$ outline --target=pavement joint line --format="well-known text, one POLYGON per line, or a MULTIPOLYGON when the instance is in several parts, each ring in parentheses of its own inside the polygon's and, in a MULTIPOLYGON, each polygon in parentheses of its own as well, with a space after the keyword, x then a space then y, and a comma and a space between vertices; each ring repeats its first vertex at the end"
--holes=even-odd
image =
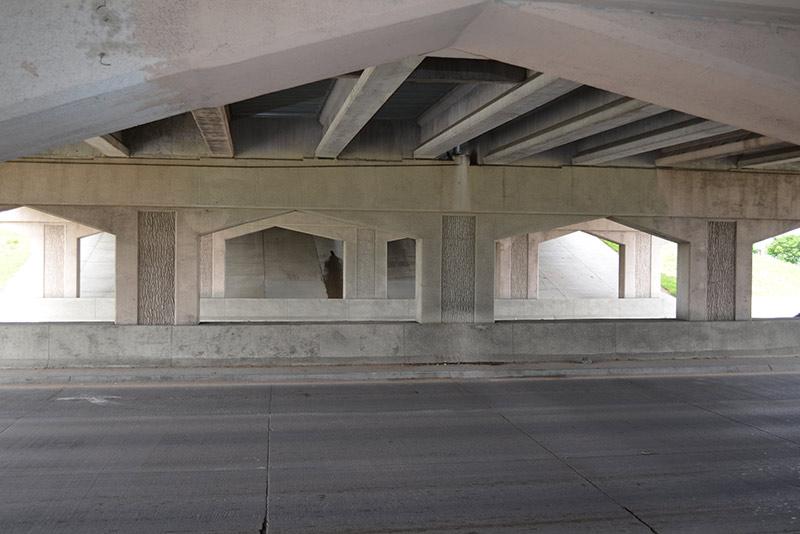
POLYGON ((268 534, 270 525, 270 518, 269 514, 270 510, 269 503, 270 499, 271 449, 272 417, 272 404, 274 387, 270 386, 269 389, 267 405, 267 452, 266 457, 265 490, 265 498, 264 517, 259 534, 268 534))
MULTIPOLYGON (((800 446, 800 442, 791 439, 774 433, 747 422, 729 416, 718 412, 708 407, 697 403, 684 401, 677 397, 675 397, 676 402, 701 410, 719 417, 736 424, 743 425, 780 440, 792 444, 796 446, 800 446)), ((631 379, 630 384, 634 386, 646 390, 643 385, 631 379)), ((771 401, 768 397, 755 393, 759 397, 758 402, 771 401)), ((735 386, 730 386, 735 389, 743 392, 745 391, 735 386)))
MULTIPOLYGON (((486 399, 481 394, 473 393, 475 397, 484 402, 489 409, 498 415, 516 430, 521 433, 560 463, 566 467, 591 486, 602 494, 613 503, 618 506, 644 526, 649 529, 651 533, 658 534, 658 531, 650 525, 628 507, 621 503, 587 476, 574 466, 566 459, 548 447, 538 440, 531 434, 511 420, 501 411, 495 407, 486 399)), ((457 383, 460 389, 460 384, 457 383)))
POLYGON ((775 438, 792 444, 796 446, 800 446, 800 443, 784 436, 779 435, 745 421, 741 421, 732 417, 720 413, 710 408, 694 403, 685 403, 689 405, 717 416, 734 423, 748 427, 775 438))

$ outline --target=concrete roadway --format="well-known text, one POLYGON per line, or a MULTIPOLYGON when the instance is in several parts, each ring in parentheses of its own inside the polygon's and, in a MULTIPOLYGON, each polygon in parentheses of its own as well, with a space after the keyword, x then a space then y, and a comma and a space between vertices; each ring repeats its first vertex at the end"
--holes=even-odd
POLYGON ((769 375, 685 378, 536 380, 242 386, 0 387, 0 532, 34 532, 259 532, 267 512, 267 532, 735 532, 800 531, 800 375, 769 375))

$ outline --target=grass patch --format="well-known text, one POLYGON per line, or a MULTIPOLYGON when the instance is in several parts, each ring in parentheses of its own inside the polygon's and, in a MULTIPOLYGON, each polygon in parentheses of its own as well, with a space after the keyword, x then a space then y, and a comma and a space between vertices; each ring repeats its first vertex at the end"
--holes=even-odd
POLYGON ((661 285, 662 289, 672 296, 677 298, 677 277, 667 274, 663 273, 661 275, 661 285))
POLYGON ((608 240, 602 239, 601 240, 601 241, 613 250, 618 253, 619 253, 620 245, 617 243, 608 240))
POLYGON ((29 240, 24 236, 8 230, 0 228, 0 288, 4 287, 10 278, 15 275, 28 259, 30 251, 30 247, 29 240))

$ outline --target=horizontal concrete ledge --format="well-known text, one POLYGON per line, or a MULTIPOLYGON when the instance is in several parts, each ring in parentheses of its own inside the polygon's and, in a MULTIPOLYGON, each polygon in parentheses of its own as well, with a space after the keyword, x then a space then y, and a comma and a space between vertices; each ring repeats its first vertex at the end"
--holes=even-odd
POLYGON ((412 299, 309 299, 269 298, 200 298, 200 322, 275 322, 298 321, 329 322, 354 321, 413 321, 416 316, 416 301, 412 299))
POLYGON ((17 386, 124 384, 128 385, 151 384, 191 385, 212 384, 291 384, 323 382, 422 380, 533 379, 638 377, 651 376, 702 376, 728 374, 759 374, 800 373, 800 357, 760 357, 756 358, 717 358, 674 360, 639 360, 592 363, 501 364, 497 365, 477 364, 333 366, 319 365, 310 366, 169 368, 17 369, 0 372, 0 385, 17 386))
POLYGON ((494 304, 495 319, 499 321, 508 320, 540 320, 585 319, 651 319, 674 318, 676 309, 675 300, 662 298, 582 298, 580 299, 495 299, 494 304))
POLYGON ((524 364, 602 362, 637 360, 783 356, 800 356, 800 323, 794 318, 736 322, 687 322, 671 320, 544 321, 475 324, 341 323, 208 324, 193 326, 127 326, 107 324, 0 324, 0 369, 45 369, 111 367, 222 367, 320 365, 403 365, 453 363, 524 364))

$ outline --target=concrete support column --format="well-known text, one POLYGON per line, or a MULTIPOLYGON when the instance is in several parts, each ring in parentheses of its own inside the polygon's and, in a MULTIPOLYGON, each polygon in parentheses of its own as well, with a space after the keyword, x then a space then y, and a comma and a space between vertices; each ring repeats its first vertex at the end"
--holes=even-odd
POLYGON ((116 306, 116 324, 138 324, 138 266, 139 232, 138 212, 134 209, 125 209, 115 213, 113 221, 116 246, 115 266, 116 292, 115 302, 116 306))
POLYGON ((64 277, 64 297, 71 298, 79 298, 80 257, 79 250, 79 242, 80 234, 78 224, 70 223, 65 226, 64 277))
POLYGON ((65 276, 65 266, 66 232, 65 225, 61 224, 44 224, 43 229, 44 263, 43 294, 44 298, 63 298, 65 294, 64 282, 65 276))
POLYGON ((700 321, 708 320, 708 258, 707 249, 708 245, 707 234, 698 235, 691 242, 678 243, 677 273, 678 283, 678 291, 676 307, 676 317, 683 320, 700 321))
POLYGON ((141 211, 138 216, 138 324, 159 325, 174 324, 176 317, 176 286, 175 282, 176 260, 176 213, 172 211, 141 211))
POLYGON ((527 235, 528 243, 528 252, 527 256, 528 260, 527 271, 527 299, 538 299, 539 279, 539 246, 541 242, 540 238, 537 234, 531 233, 527 235))
POLYGON ((664 242, 658 238, 651 236, 651 255, 650 266, 651 264, 649 285, 650 287, 650 297, 656 297, 660 296, 662 291, 661 284, 662 251, 664 242))
POLYGON ((184 325, 198 324, 199 320, 200 288, 200 237, 191 227, 184 212, 178 212, 176 216, 175 249, 175 324, 184 325))
POLYGON ((618 269, 619 273, 618 294, 619 298, 632 298, 636 297, 637 275, 637 259, 639 254, 636 237, 633 232, 625 232, 615 239, 619 245, 619 265, 618 269))
POLYGON ((635 247, 636 251, 635 260, 635 292, 634 296, 638 298, 648 298, 657 296, 657 293, 653 293, 652 287, 653 271, 660 269, 660 265, 653 263, 653 239, 651 235, 646 233, 637 231, 635 234, 635 247))
POLYGON ((707 292, 707 319, 714 321, 735 321, 736 298, 737 225, 735 221, 708 221, 707 266, 708 275, 707 292))
POLYGON ((476 218, 472 216, 457 216, 444 215, 442 223, 442 245, 441 298, 442 322, 449 323, 475 322, 475 277, 476 218))
POLYGON ((511 258, 512 238, 503 238, 495 242, 495 298, 508 299, 512 298, 511 283, 512 274, 511 271, 511 258))
POLYGON ((376 231, 375 253, 374 257, 375 273, 375 289, 374 298, 380 299, 384 299, 388 298, 388 243, 389 239, 388 235, 380 231, 376 231))
MULTIPOLYGON (((474 310, 472 322, 481 323, 489 323, 494 322, 494 311, 495 251, 493 226, 489 217, 476 217, 474 247, 474 310)), ((524 280, 524 289, 527 293, 527 240, 524 235, 513 238, 512 243, 512 293, 515 289, 515 278, 524 280), (515 245, 518 252, 517 257, 525 261, 520 262, 515 261, 515 245)))
POLYGON ((343 270, 343 298, 357 298, 358 292, 358 238, 356 234, 353 238, 344 240, 343 247, 344 247, 343 270))
POLYGON ((208 234, 200 237, 200 294, 201 298, 210 298, 212 294, 212 279, 213 275, 212 252, 212 235, 208 234))
POLYGON ((211 296, 215 298, 225 298, 226 241, 220 233, 214 233, 211 238, 211 296))
POLYGON ((370 228, 358 228, 356 232, 356 289, 355 298, 387 298, 387 240, 382 233, 370 228))
POLYGON ((517 299, 536 298, 538 282, 538 241, 532 238, 533 234, 524 234, 502 239, 495 242, 495 298, 517 299), (534 246, 533 259, 530 250, 530 246, 534 246))
POLYGON ((689 231, 684 233, 690 240, 678 244, 678 285, 677 318, 695 321, 725 321, 734 320, 736 316, 736 288, 737 238, 736 221, 694 221, 689 231))
POLYGON ((438 323, 442 321, 442 258, 443 246, 441 238, 430 236, 416 239, 416 263, 415 267, 416 275, 416 285, 417 321, 421 323, 438 323))

